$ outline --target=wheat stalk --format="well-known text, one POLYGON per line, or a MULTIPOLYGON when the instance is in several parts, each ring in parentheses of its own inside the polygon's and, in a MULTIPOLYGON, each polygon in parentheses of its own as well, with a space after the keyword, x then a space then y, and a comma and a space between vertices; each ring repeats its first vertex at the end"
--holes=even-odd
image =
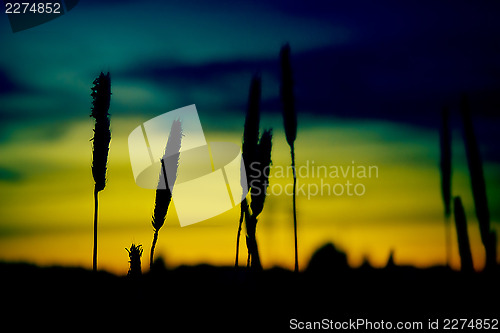
MULTIPOLYGON (((246 188, 250 191, 250 181, 255 173, 250 166, 251 162, 255 160, 255 154, 256 154, 259 137, 260 109, 261 89, 261 79, 259 75, 254 75, 251 81, 249 92, 248 103, 245 121, 242 148, 242 156, 246 177, 241 177, 241 182, 242 188, 246 188)), ((245 215, 248 210, 248 203, 245 196, 242 198, 240 216, 237 234, 236 250, 235 267, 238 267, 239 251, 239 247, 242 224, 245 215)))
POLYGON ((464 137, 467 159, 471 182, 472 192, 475 206, 476 214, 479 224, 481 240, 485 249, 486 257, 486 263, 485 268, 489 270, 496 266, 496 235, 495 231, 490 230, 490 216, 487 198, 485 181, 482 161, 473 125, 468 101, 466 96, 463 96, 461 106, 464 131, 464 137))
POLYGON ((150 268, 153 266, 154 252, 158 237, 158 232, 164 223, 172 197, 172 190, 174 186, 177 173, 182 137, 183 136, 182 127, 180 120, 175 120, 172 124, 165 150, 163 158, 161 160, 161 170, 160 170, 158 186, 156 191, 155 204, 152 220, 152 225, 154 229, 154 233, 150 256, 150 268), (169 183, 167 178, 171 180, 172 184, 169 183), (167 177, 167 170, 169 176, 167 177))
POLYGON ((445 237, 446 255, 448 266, 451 260, 451 243, 450 226, 451 202, 451 191, 452 160, 451 162, 452 154, 451 134, 449 124, 449 112, 447 108, 443 108, 442 113, 442 120, 440 132, 440 153, 441 189, 444 207, 445 225, 445 237))
POLYGON ((256 153, 256 158, 252 165, 253 169, 258 170, 257 177, 255 177, 250 181, 251 189, 251 201, 250 205, 251 213, 247 210, 245 213, 246 218, 247 236, 246 236, 249 258, 247 262, 253 270, 262 270, 256 238, 256 226, 258 221, 258 217, 263 209, 267 193, 269 170, 267 170, 271 163, 272 139, 272 130, 270 129, 264 131, 258 145, 256 153))
POLYGON ((461 261, 461 270, 464 272, 473 272, 473 262, 470 248, 470 244, 468 235, 466 215, 463 207, 462 202, 460 197, 454 197, 454 212, 458 244, 461 261))
POLYGON ((291 164, 293 172, 293 209, 294 231, 295 260, 294 271, 299 272, 298 257, 297 230, 296 205, 296 181, 295 158, 294 143, 296 139, 297 131, 297 118, 295 106, 293 87, 293 76, 290 57, 291 50, 288 43, 281 48, 280 56, 281 70, 281 92, 280 92, 283 111, 283 116, 286 139, 290 147, 291 159, 291 164))
POLYGON ((102 191, 106 185, 106 167, 108 158, 109 146, 111 138, 109 114, 109 110, 111 94, 111 81, 109 72, 105 75, 101 72, 98 78, 93 81, 92 94, 93 100, 92 104, 91 117, 95 118, 95 124, 93 142, 93 151, 92 174, 95 182, 94 193, 94 202, 95 206, 94 215, 94 235, 93 258, 93 271, 97 271, 97 229, 98 207, 98 192, 102 191))
POLYGON ((141 257, 143 252, 142 245, 140 244, 136 246, 134 243, 132 243, 130 249, 126 249, 129 255, 129 263, 130 265, 129 270, 127 276, 134 278, 138 277, 142 275, 141 264, 141 257))
POLYGON ((271 163, 272 139, 272 129, 266 129, 263 133, 259 141, 257 152, 256 165, 258 170, 258 177, 254 177, 251 182, 251 202, 250 206, 252 213, 252 215, 257 216, 262 212, 265 200, 268 183, 269 171, 268 169, 271 163))

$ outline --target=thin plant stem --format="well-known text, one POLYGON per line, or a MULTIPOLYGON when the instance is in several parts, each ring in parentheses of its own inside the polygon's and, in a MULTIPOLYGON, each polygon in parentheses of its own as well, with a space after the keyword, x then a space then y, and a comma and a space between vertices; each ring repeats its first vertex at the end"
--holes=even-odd
POLYGON ((94 224, 93 229, 94 235, 93 258, 93 272, 97 271, 97 231, 98 211, 98 191, 97 187, 95 187, 94 192, 94 201, 95 205, 94 218, 94 224))
POLYGON ((244 198, 241 204, 241 212, 240 216, 238 229, 237 234, 236 250, 235 267, 239 267, 239 249, 240 239, 243 221, 244 220, 244 216, 248 210, 248 204, 246 198, 244 198))
POLYGON ((251 259, 251 254, 252 253, 248 252, 247 261, 247 268, 250 267, 251 259))
POLYGON ((247 234, 246 238, 248 250, 247 268, 248 267, 255 271, 260 271, 262 270, 256 237, 256 231, 257 219, 255 215, 246 214, 245 218, 247 229, 247 234))
POLYGON ((154 256, 154 252, 158 237, 158 230, 155 229, 154 235, 151 248, 150 257, 150 269, 152 268, 153 264, 154 256))
POLYGON ((450 266, 452 253, 451 250, 451 230, 450 215, 446 215, 445 218, 445 236, 446 256, 446 262, 448 266, 450 266))
POLYGON ((98 78, 94 79, 91 96, 93 97, 91 113, 90 117, 95 118, 94 137, 90 140, 94 142, 92 152, 93 158, 91 168, 94 181, 94 200, 95 204, 94 221, 94 235, 93 258, 93 271, 97 271, 97 231, 98 209, 98 192, 104 190, 106 183, 106 174, 109 146, 111 138, 109 112, 111 93, 111 82, 109 73, 105 75, 101 72, 98 78))
POLYGON ((458 244, 461 261, 461 272, 474 272, 472 256, 470 248, 470 243, 468 234, 467 223, 465 212, 460 197, 455 197, 454 202, 454 212, 458 244))
POLYGON ((444 206, 445 240, 446 263, 449 267, 451 259, 451 229, 450 222, 452 194, 452 140, 449 117, 449 112, 447 108, 442 108, 442 115, 440 132, 440 163, 441 185, 441 192, 444 206))
POLYGON ((296 178, 295 159, 294 146, 292 143, 291 148, 291 160, 292 160, 291 164, 293 172, 293 208, 294 230, 294 237, 295 257, 295 261, 294 270, 296 273, 299 271, 298 258, 298 251, 297 230, 296 205, 296 178))

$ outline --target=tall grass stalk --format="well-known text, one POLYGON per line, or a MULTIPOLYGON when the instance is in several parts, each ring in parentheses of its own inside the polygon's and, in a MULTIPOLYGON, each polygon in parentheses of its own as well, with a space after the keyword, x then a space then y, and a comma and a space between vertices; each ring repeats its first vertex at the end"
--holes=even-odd
POLYGON ((97 232, 98 210, 98 193, 104 189, 106 185, 106 174, 109 146, 111 138, 109 112, 111 93, 111 81, 109 73, 105 74, 101 72, 99 76, 94 80, 91 95, 93 98, 91 113, 90 117, 95 119, 94 135, 92 139, 93 143, 93 152, 92 173, 95 184, 94 189, 94 223, 93 227, 94 231, 93 243, 93 271, 97 271, 97 232))
POLYGON ((466 96, 463 96, 461 106, 462 115, 464 130, 464 137, 467 159, 476 214, 479 224, 481 240, 485 249, 486 257, 485 270, 493 269, 496 265, 496 234, 494 230, 490 230, 490 216, 487 198, 485 181, 482 161, 471 117, 469 104, 466 96))
POLYGON ((251 201, 250 205, 251 213, 247 210, 245 213, 246 218, 247 236, 246 236, 248 252, 248 258, 247 265, 249 264, 252 269, 257 270, 262 270, 256 237, 256 228, 259 216, 263 209, 267 193, 269 171, 267 171, 271 163, 272 139, 272 130, 269 129, 264 131, 258 145, 257 150, 256 158, 251 167, 258 170, 257 175, 250 180, 251 188, 251 201))
POLYGON ((462 202, 460 197, 454 197, 454 212, 458 244, 461 261, 461 270, 464 272, 473 272, 473 263, 468 234, 467 225, 466 215, 463 207, 462 202))
MULTIPOLYGON (((251 81, 249 92, 248 103, 245 121, 242 148, 242 152, 243 164, 245 169, 246 177, 241 177, 241 182, 242 188, 246 187, 250 191, 250 181, 255 173, 255 172, 250 166, 251 162, 255 160, 255 156, 257 149, 259 138, 260 109, 261 89, 261 79, 259 75, 254 75, 251 81)), ((248 211, 248 202, 247 202, 246 196, 242 198, 240 216, 237 234, 236 250, 235 267, 238 267, 240 238, 243 220, 248 211)))
POLYGON ((165 150, 164 156, 161 160, 161 168, 159 176, 158 186, 156 191, 155 204, 152 220, 152 224, 154 232, 150 255, 150 268, 152 267, 154 258, 154 252, 158 238, 158 233, 165 221, 168 210, 172 197, 172 190, 174 187, 178 167, 181 144, 183 134, 180 120, 175 120, 172 124, 165 150), (173 184, 170 185, 167 178, 169 178, 173 184), (167 177, 167 172, 169 176, 167 177))
POLYGON ((281 48, 280 56, 281 70, 281 92, 280 92, 282 104, 283 112, 284 125, 287 143, 289 144, 291 156, 291 165, 293 172, 293 196, 292 200, 293 206, 294 236, 295 258, 294 271, 299 272, 298 255, 297 232, 296 203, 296 181, 295 156, 294 143, 296 139, 297 131, 297 118, 295 106, 293 87, 293 77, 290 56, 291 51, 288 43, 281 48))
POLYGON ((451 204, 452 182, 451 183, 452 175, 452 148, 451 133, 449 123, 449 112, 447 108, 442 109, 442 119, 440 133, 440 153, 441 189, 442 196, 444 207, 445 229, 446 262, 449 266, 451 259, 451 230, 450 226, 451 204))

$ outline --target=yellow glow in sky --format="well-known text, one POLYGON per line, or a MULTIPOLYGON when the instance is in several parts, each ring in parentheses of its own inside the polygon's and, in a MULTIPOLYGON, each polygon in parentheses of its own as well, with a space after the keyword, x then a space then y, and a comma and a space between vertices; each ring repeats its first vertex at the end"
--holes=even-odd
MULTIPOLYGON (((300 128, 296 146, 297 166, 299 170, 297 208, 300 266, 304 270, 312 253, 326 242, 332 242, 347 254, 351 266, 360 266, 365 259, 378 268, 385 264, 392 250, 397 264, 426 266, 445 263, 443 210, 440 189, 437 133, 407 126, 384 123, 363 124, 327 119, 306 119, 304 128, 300 128), (343 168, 376 166, 371 177, 361 177, 359 173, 334 178, 332 174, 312 175, 312 168, 319 166, 343 168), (346 185, 348 180, 353 188, 363 189, 363 195, 348 195, 346 185), (339 195, 341 186, 346 190, 339 195)), ((41 126, 22 127, 15 131, 12 138, 0 146, 1 166, 17 171, 22 175, 16 180, 0 180, 2 199, 0 203, 0 260, 15 260, 47 265, 56 264, 91 267, 92 257, 93 180, 90 172, 92 121, 64 123, 64 130, 46 138, 41 126)), ((153 234, 151 215, 154 207, 155 191, 140 188, 134 182, 129 160, 127 141, 128 134, 146 119, 119 117, 112 117, 112 139, 109 157, 106 189, 99 194, 98 267, 124 275, 128 268, 126 248, 134 242, 144 246, 143 269, 149 267, 149 252, 153 234)), ((239 206, 209 220, 180 228, 174 204, 169 211, 166 223, 160 231, 155 255, 163 257, 169 266, 204 263, 223 265, 234 265, 239 206)), ((268 196, 257 226, 257 238, 263 267, 281 266, 293 268, 293 229, 291 196, 287 195, 292 183, 291 175, 281 173, 290 163, 289 150, 282 131, 281 118, 265 119, 266 125, 274 127, 273 160, 268 196)), ((462 195, 467 212, 472 250, 476 267, 481 269, 484 256, 473 208, 464 160, 457 159, 454 173, 454 193, 462 195)), ((241 126, 223 130, 204 129, 208 141, 227 141, 240 144, 242 135, 241 126)), ((246 246, 243 232, 240 241, 240 264, 246 263, 246 246)), ((459 268, 458 252, 453 228, 453 268, 459 268)), ((195 204, 192 209, 203 209, 202 202, 195 204)), ((43 125, 48 132, 51 125, 43 125)))

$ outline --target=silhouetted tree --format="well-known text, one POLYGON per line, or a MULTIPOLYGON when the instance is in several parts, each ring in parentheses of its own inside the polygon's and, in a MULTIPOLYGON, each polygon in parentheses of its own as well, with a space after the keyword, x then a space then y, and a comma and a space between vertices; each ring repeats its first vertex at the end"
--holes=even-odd
POLYGON ((306 272, 316 275, 316 277, 329 278, 329 279, 336 275, 338 276, 347 272, 349 268, 346 254, 338 249, 331 243, 327 243, 317 249, 313 254, 310 260, 306 269, 306 272))

